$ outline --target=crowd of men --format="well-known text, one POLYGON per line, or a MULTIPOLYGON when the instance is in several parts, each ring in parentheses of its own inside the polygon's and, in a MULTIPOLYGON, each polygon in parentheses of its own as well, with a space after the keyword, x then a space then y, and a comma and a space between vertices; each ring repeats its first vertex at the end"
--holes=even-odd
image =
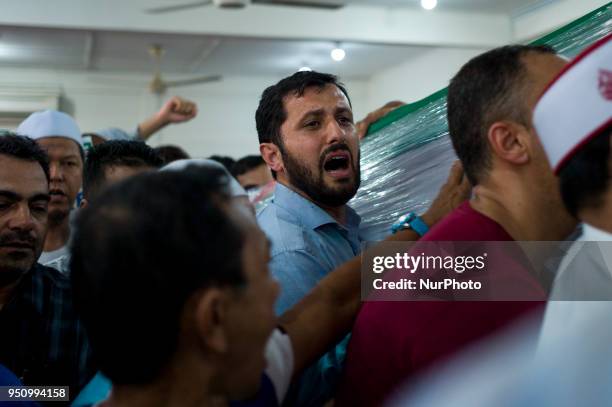
MULTIPOLYGON (((15 131, 0 135, 0 385, 68 386, 75 405, 122 406, 205 406, 209 405, 372 406, 384 405, 406 383, 525 318, 535 318, 542 348, 564 349, 563 337, 587 326, 609 323, 609 302, 585 303, 612 298, 612 246, 580 246, 584 241, 612 241, 612 188, 610 184, 612 120, 612 35, 606 36, 569 63, 547 46, 514 45, 497 48, 469 60, 451 80, 448 95, 449 132, 458 160, 426 212, 404 216, 402 225, 386 241, 415 242, 564 241, 581 225, 583 233, 562 261, 551 288, 526 268, 513 267, 508 274, 492 273, 488 279, 528 294, 531 301, 362 301, 361 262, 363 242, 360 216, 347 204, 360 188, 360 142, 370 124, 404 103, 391 102, 356 124, 348 91, 333 74, 300 71, 263 90, 255 118, 261 153, 230 163, 222 157, 194 159, 175 147, 153 149, 143 142, 163 126, 192 119, 198 111, 193 103, 174 97, 132 134, 114 128, 88 134, 90 146, 71 116, 50 110, 32 114, 15 131)), ((601 353, 604 363, 610 364, 612 353, 601 353)))

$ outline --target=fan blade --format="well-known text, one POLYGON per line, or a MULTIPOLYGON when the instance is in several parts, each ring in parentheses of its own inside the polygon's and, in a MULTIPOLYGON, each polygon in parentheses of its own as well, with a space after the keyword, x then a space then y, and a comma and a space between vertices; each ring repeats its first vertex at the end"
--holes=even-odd
POLYGON ((179 4, 171 6, 167 6, 152 8, 145 10, 146 13, 153 14, 158 14, 176 11, 188 9, 195 8, 211 4, 213 0, 207 0, 203 1, 199 1, 190 3, 179 4))
POLYGON ((333 10, 338 9, 344 7, 344 4, 338 3, 329 3, 319 2, 315 0, 310 1, 308 0, 252 0, 252 3, 256 4, 275 5, 283 6, 300 7, 318 8, 323 9, 333 10))
POLYGON ((205 76, 186 79, 180 80, 166 81, 165 84, 168 87, 174 87, 190 85, 195 84, 213 82, 218 81, 222 79, 222 75, 208 75, 210 76, 205 76))

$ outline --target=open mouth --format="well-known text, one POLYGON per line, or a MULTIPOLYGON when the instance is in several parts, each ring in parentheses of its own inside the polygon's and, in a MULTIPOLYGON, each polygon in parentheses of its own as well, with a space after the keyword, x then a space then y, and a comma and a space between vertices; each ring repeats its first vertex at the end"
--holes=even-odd
POLYGON ((329 154, 325 159, 323 167, 326 172, 330 175, 335 178, 344 178, 350 176, 350 154, 346 151, 337 151, 329 154))

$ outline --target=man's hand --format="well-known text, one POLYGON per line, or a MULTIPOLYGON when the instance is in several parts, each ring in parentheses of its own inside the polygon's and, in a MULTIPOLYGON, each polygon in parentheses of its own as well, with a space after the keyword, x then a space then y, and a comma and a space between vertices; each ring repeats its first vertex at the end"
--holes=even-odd
POLYGON ((393 110, 401 106, 405 105, 405 103, 401 101, 391 101, 386 104, 380 108, 370 113, 363 119, 356 124, 356 131, 358 136, 361 141, 366 135, 370 125, 386 115, 393 110))
POLYGON ((164 104, 157 114, 157 117, 161 123, 167 124, 184 122, 193 119, 197 114, 197 106, 194 102, 174 96, 164 104))
POLYGON ((433 201, 430 207, 422 217, 424 221, 428 226, 432 226, 470 197, 471 191, 471 186, 465 175, 461 164, 458 160, 453 163, 446 183, 441 188, 437 196, 433 201))
POLYGON ((161 109, 155 114, 138 125, 138 135, 141 140, 146 140, 162 128, 171 123, 180 123, 193 119, 197 114, 197 106, 194 102, 175 96, 165 102, 161 109))

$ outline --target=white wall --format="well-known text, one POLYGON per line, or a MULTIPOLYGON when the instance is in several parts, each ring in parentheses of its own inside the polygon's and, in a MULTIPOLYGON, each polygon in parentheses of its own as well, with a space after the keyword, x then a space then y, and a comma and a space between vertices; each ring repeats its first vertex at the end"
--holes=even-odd
POLYGON ((398 99, 408 103, 417 101, 447 86, 450 79, 460 68, 465 63, 471 58, 487 50, 485 49, 437 48, 435 49, 425 49, 419 57, 390 68, 372 76, 368 84, 368 98, 367 109, 372 110, 381 106, 389 101, 398 99))
MULTIPOLYGON (((194 156, 208 156, 213 154, 228 155, 239 159, 242 155, 258 153, 258 144, 254 117, 261 91, 281 78, 243 77, 229 77, 220 82, 169 90, 164 100, 175 93, 195 101, 199 107, 199 115, 189 123, 170 126, 151 138, 149 143, 154 146, 168 143, 180 145, 194 156)), ((93 131, 112 126, 132 130, 138 122, 157 111, 160 101, 146 90, 150 75, 115 75, 66 71, 15 69, 0 69, 0 89, 4 86, 24 85, 29 88, 38 86, 42 88, 59 87, 62 93, 62 108, 73 115, 83 132, 93 131)), ((356 117, 360 119, 367 111, 367 85, 365 81, 346 81, 353 103, 356 117)))

